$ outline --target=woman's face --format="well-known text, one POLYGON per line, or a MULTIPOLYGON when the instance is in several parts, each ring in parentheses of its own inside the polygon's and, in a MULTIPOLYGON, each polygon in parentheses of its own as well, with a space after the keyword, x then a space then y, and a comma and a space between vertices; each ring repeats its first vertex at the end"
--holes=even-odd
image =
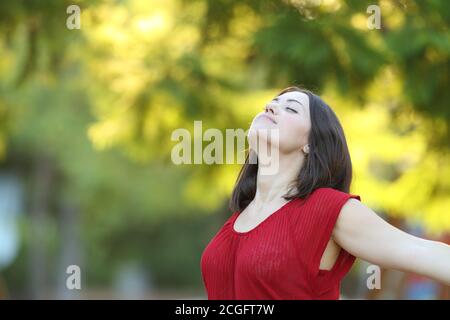
POLYGON ((271 145, 276 145, 281 153, 289 153, 295 151, 300 151, 301 148, 308 143, 308 136, 310 131, 311 125, 309 102, 309 97, 305 93, 293 91, 285 93, 275 98, 267 104, 264 110, 255 116, 250 127, 250 132, 256 132, 258 136, 262 138, 260 131, 266 131, 271 145), (278 141, 272 141, 270 138, 270 129, 278 129, 278 133, 279 137, 278 141))

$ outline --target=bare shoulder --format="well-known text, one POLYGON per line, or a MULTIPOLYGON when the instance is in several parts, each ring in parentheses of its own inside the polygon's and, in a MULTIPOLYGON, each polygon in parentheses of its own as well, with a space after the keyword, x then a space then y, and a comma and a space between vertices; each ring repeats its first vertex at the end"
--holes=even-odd
POLYGON ((359 200, 354 198, 349 198, 343 205, 340 211, 338 218, 336 222, 335 229, 351 229, 356 228, 371 222, 374 218, 375 220, 381 219, 371 208, 367 206, 359 200))

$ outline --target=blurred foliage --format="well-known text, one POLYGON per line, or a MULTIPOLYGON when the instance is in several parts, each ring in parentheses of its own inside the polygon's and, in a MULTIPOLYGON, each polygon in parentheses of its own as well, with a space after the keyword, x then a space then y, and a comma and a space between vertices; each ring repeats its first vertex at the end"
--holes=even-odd
MULTIPOLYGON (((106 283, 111 279, 115 266, 125 259, 140 259, 155 273, 159 285, 199 285, 199 253, 228 212, 225 204, 237 175, 240 165, 173 165, 170 158, 172 148, 171 133, 178 128, 192 129, 194 120, 203 120, 203 132, 208 128, 248 128, 254 114, 281 89, 290 85, 300 85, 316 91, 332 106, 343 124, 351 151, 354 168, 353 192, 360 194, 366 204, 388 215, 404 217, 424 225, 432 235, 450 231, 449 92, 450 2, 444 0, 423 2, 418 0, 377 1, 382 13, 382 29, 368 30, 366 9, 374 1, 334 0, 235 1, 231 0, 93 1, 22 0, 0 2, 0 153, 4 168, 17 170, 32 185, 36 162, 47 158, 53 171, 50 216, 57 220, 60 199, 69 199, 80 213, 90 283, 106 283), (65 27, 67 6, 74 3, 81 7, 81 30, 69 30, 65 27), (221 212, 216 220, 205 219, 204 213, 221 212)), ((21 258, 7 271, 12 277, 25 254, 22 249, 21 258)))

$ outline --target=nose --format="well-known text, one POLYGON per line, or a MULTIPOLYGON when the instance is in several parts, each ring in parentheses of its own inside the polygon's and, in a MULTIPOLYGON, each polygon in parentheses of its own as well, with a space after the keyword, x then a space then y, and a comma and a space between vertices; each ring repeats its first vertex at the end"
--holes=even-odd
POLYGON ((270 103, 266 105, 265 111, 267 112, 271 112, 273 114, 277 114, 278 112, 278 106, 273 103, 270 103))

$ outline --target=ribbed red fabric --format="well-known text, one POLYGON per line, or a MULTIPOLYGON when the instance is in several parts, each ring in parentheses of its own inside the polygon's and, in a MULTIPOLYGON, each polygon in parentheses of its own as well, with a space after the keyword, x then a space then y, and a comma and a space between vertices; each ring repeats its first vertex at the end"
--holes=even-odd
POLYGON ((248 232, 237 232, 233 227, 239 212, 234 212, 208 244, 202 254, 200 262, 203 282, 209 300, 259 299, 274 300, 321 299, 340 299, 340 282, 353 264, 355 257, 342 248, 337 259, 331 270, 320 270, 320 261, 331 235, 341 209, 349 198, 361 200, 360 196, 346 193, 330 188, 318 188, 306 199, 297 198, 289 201, 248 232))

